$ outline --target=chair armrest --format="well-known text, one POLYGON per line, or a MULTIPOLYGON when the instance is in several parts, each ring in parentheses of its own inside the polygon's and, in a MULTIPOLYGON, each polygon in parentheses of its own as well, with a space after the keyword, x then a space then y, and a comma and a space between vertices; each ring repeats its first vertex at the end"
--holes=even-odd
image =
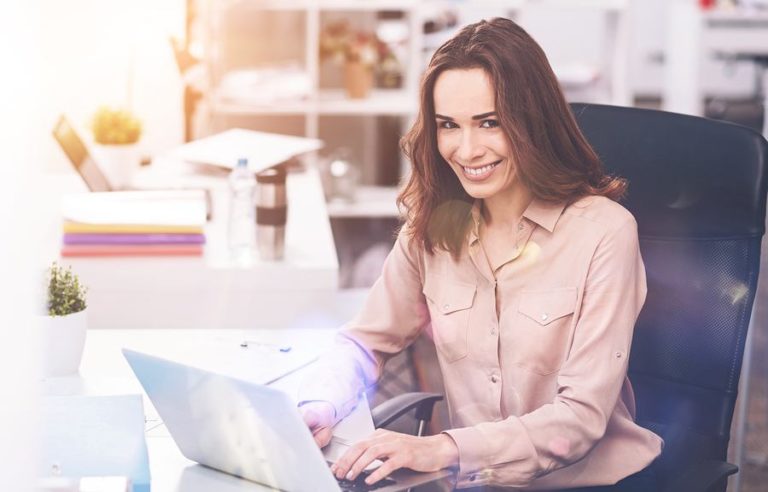
POLYGON ((665 492, 681 491, 700 492, 707 492, 713 486, 725 478, 738 472, 738 467, 732 464, 726 462, 714 460, 704 460, 706 461, 697 462, 681 470, 670 482, 665 488, 665 492))
POLYGON ((426 422, 430 420, 432 416, 433 407, 436 402, 443 400, 443 396, 438 394, 419 392, 411 392, 396 396, 380 404, 371 411, 374 427, 377 428, 383 427, 388 425, 403 415, 416 408, 416 412, 415 416, 417 420, 426 422))

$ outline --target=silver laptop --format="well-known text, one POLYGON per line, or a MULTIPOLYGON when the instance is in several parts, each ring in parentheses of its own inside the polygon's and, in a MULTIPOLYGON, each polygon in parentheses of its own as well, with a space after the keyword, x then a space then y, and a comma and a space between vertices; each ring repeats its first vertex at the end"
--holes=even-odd
POLYGON ((399 470, 382 482, 363 488, 352 488, 349 484, 337 482, 320 450, 315 443, 295 404, 286 393, 269 387, 192 367, 123 348, 124 355, 182 453, 187 458, 208 467, 278 489, 293 492, 337 491, 342 490, 389 492, 399 491, 448 476, 450 472, 418 473, 408 470, 399 470))
MULTIPOLYGON (((95 192, 128 191, 136 190, 141 191, 172 189, 184 189, 177 187, 168 187, 154 188, 136 187, 118 188, 112 185, 101 167, 91 154, 75 128, 64 115, 60 115, 52 131, 54 137, 59 144, 74 168, 81 177, 90 191, 95 192)), ((206 204, 206 220, 211 220, 212 205, 211 201, 210 190, 204 189, 206 204)))

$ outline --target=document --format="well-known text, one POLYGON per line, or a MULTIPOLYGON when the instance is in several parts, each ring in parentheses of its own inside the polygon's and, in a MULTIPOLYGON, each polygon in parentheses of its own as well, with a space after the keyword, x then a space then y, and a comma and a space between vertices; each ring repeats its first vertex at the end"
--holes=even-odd
MULTIPOLYGON (((71 194, 62 197, 62 217, 70 223, 98 226, 130 226, 134 225, 172 227, 185 227, 195 231, 201 231, 206 222, 206 211, 205 192, 201 190, 171 190, 167 191, 146 191, 98 192, 71 194)), ((86 232, 103 232, 99 230, 86 232)))
POLYGON ((249 168, 254 174, 305 153, 321 149, 324 145, 322 140, 278 134, 254 131, 235 128, 224 132, 187 143, 170 152, 170 155, 191 163, 211 165, 231 169, 235 166, 240 158, 247 158, 249 168))
POLYGON ((133 485, 133 492, 150 492, 150 475, 148 454, 144 432, 144 415, 141 395, 100 396, 54 396, 43 398, 41 402, 42 438, 38 468, 39 479, 54 478, 79 479, 85 477, 127 477, 133 485))

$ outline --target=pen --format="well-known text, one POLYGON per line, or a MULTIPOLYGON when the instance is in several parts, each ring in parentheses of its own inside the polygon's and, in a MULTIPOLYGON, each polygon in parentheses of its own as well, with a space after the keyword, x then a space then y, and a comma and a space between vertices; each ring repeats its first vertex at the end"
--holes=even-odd
POLYGON ((292 347, 288 345, 279 345, 270 343, 266 343, 255 340, 248 340, 246 339, 240 343, 240 347, 245 348, 254 347, 270 349, 274 349, 282 353, 286 353, 291 351, 292 347))

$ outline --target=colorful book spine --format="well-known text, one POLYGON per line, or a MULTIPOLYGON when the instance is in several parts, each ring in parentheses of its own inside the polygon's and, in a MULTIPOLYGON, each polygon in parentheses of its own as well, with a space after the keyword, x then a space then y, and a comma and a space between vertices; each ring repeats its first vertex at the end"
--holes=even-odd
POLYGON ((201 256, 203 253, 203 246, 199 244, 148 244, 137 245, 133 244, 123 245, 105 245, 83 244, 76 244, 72 245, 63 245, 60 252, 62 257, 99 257, 122 256, 201 256))
POLYGON ((103 233, 111 233, 162 234, 203 234, 203 226, 197 226, 154 225, 150 224, 97 224, 81 223, 70 221, 63 221, 63 233, 92 233, 96 234, 103 233))
POLYGON ((105 245, 126 245, 133 244, 137 245, 148 244, 205 244, 205 234, 153 233, 137 233, 133 234, 121 233, 64 233, 62 242, 66 245, 86 244, 105 245))

